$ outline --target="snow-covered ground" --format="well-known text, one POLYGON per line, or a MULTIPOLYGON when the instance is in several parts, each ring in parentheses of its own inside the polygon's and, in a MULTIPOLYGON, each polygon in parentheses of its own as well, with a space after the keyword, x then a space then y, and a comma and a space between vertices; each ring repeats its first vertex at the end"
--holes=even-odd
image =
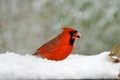
POLYGON ((117 80, 117 75, 118 75, 120 67, 120 63, 113 63, 111 59, 108 57, 108 53, 110 52, 104 52, 97 55, 86 56, 82 55, 77 55, 71 54, 67 59, 60 61, 51 61, 46 59, 42 59, 31 55, 22 55, 11 52, 8 52, 0 54, 0 80, 5 79, 111 79, 116 78, 117 80))

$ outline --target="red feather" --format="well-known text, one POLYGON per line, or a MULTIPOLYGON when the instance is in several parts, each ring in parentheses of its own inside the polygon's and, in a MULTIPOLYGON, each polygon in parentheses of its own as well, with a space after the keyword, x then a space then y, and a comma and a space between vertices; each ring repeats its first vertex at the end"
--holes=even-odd
MULTIPOLYGON (((50 60, 56 60, 56 61, 65 59, 71 52, 73 48, 73 45, 70 45, 70 38, 73 38, 71 36, 73 35, 70 35, 70 31, 71 32, 77 31, 75 29, 71 28, 64 28, 64 31, 59 35, 53 39, 49 41, 45 44, 36 50, 36 53, 34 55, 44 58, 46 58, 50 60)), ((80 39, 80 35, 79 34, 75 35, 78 37, 78 35, 80 39)))

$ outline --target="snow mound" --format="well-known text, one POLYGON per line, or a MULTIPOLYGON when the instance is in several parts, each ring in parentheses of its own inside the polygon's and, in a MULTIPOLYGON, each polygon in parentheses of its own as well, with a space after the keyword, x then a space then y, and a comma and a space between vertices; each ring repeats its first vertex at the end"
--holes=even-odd
POLYGON ((109 78, 113 79, 113 78, 117 79, 117 76, 119 72, 120 67, 120 63, 113 63, 109 57, 108 58, 108 53, 110 52, 104 52, 97 55, 87 56, 79 55, 75 55, 71 54, 67 59, 60 61, 51 61, 46 59, 42 59, 31 55, 24 55, 16 54, 12 52, 8 52, 0 54, 0 80, 5 79, 111 79, 109 78))

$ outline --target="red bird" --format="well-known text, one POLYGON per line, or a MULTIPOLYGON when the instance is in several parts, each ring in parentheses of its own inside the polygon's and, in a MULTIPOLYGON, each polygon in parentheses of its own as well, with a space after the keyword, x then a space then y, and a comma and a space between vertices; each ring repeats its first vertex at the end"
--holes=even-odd
POLYGON ((35 54, 32 54, 38 56, 39 57, 46 58, 50 60, 56 60, 56 61, 65 59, 71 52, 73 48, 74 44, 75 39, 76 40, 79 40, 81 36, 79 32, 76 30, 72 28, 64 28, 63 32, 53 39, 49 41, 42 46, 36 50, 35 54))

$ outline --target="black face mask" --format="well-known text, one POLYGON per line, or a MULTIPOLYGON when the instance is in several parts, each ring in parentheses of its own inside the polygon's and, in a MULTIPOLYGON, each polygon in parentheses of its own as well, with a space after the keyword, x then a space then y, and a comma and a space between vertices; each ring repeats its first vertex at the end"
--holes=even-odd
POLYGON ((74 44, 75 39, 72 39, 73 34, 77 33, 79 31, 71 31, 69 32, 70 34, 69 44, 72 45, 74 44))

